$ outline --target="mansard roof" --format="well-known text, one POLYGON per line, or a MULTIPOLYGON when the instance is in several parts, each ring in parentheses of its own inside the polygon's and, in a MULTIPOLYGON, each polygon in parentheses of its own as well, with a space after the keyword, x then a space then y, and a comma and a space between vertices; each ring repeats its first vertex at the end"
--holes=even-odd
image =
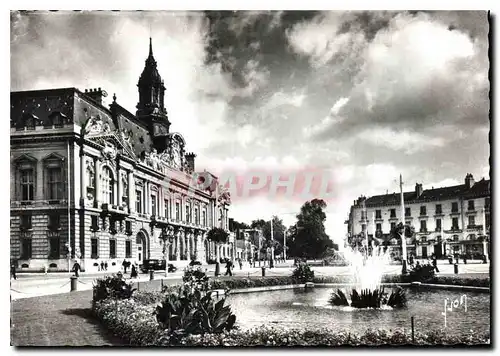
MULTIPOLYGON (((403 193, 405 203, 409 204, 414 203, 430 201, 439 201, 463 198, 464 199, 478 197, 483 197, 490 196, 490 180, 487 180, 483 179, 475 183, 470 189, 465 184, 446 187, 423 190, 422 194, 418 197, 415 191, 403 193)), ((367 198, 365 203, 367 207, 398 205, 400 204, 400 193, 390 193, 392 194, 378 195, 367 198)))

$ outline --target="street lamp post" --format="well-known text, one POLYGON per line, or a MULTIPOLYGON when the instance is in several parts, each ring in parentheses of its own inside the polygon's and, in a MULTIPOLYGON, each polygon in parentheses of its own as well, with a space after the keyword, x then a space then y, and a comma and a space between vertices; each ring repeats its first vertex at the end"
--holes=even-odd
MULTIPOLYGON (((79 145, 80 145, 79 153, 80 161, 80 210, 81 214, 80 221, 80 234, 84 235, 85 233, 85 196, 85 171, 86 173, 85 164, 85 155, 84 150, 85 140, 85 136, 89 131, 87 127, 92 118, 91 116, 87 114, 87 110, 84 108, 86 119, 80 129, 79 145)), ((76 256, 77 247, 76 244, 76 232, 75 235, 75 246, 73 250, 76 256)), ((71 246, 71 241, 68 241, 69 246, 71 246)), ((69 156, 68 158, 68 166, 69 164, 69 156)), ((94 199, 97 200, 97 195, 94 199)), ((70 227, 68 223, 68 228, 70 227)), ((71 252, 70 255, 71 258, 71 252)))
POLYGON ((272 216, 270 224, 271 230, 271 255, 270 264, 270 268, 273 268, 274 266, 274 243, 273 226, 273 218, 272 216))
POLYGON ((402 249, 402 274, 406 274, 407 272, 407 253, 406 248, 405 227, 405 211, 404 206, 403 185, 402 176, 400 173, 400 183, 401 205, 401 222, 402 220, 403 229, 401 233, 402 249))
POLYGON ((286 261, 286 240, 287 230, 285 227, 284 233, 284 237, 283 254, 283 259, 285 263, 286 261))
POLYGON ((170 247, 174 240, 173 229, 169 229, 167 230, 162 232, 162 236, 161 237, 164 243, 164 249, 165 271, 165 277, 169 276, 168 275, 169 259, 169 251, 170 247))

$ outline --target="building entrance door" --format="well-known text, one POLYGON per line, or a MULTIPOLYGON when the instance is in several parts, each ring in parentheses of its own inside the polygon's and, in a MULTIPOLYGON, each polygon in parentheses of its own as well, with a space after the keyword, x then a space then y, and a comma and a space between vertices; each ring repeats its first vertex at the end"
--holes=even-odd
POLYGON ((146 257, 147 250, 146 243, 146 239, 143 233, 139 232, 137 235, 136 240, 136 260, 139 265, 143 265, 143 261, 146 257))
POLYGON ((422 258, 426 258, 428 257, 427 252, 427 246, 423 246, 422 249, 422 258))
POLYGON ((442 250, 442 245, 443 244, 439 243, 435 245, 434 246, 434 252, 436 256, 436 258, 442 258, 443 251, 442 250))

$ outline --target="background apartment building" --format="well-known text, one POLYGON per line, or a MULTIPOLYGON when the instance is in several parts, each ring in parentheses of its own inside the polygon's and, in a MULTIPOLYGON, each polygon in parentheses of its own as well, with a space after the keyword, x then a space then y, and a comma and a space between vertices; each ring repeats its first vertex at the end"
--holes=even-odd
MULTIPOLYGON (((414 192, 403 192, 405 213, 404 221, 415 228, 415 236, 406 239, 408 255, 412 253, 419 258, 425 258, 435 254, 439 257, 455 253, 476 255, 489 254, 490 244, 489 238, 490 224, 490 180, 482 179, 476 183, 471 173, 467 174, 462 185, 423 190, 422 184, 416 184, 414 192)), ((345 222, 348 230, 346 244, 352 244, 353 240, 368 236, 368 240, 373 236, 386 240, 390 239, 389 233, 394 226, 401 222, 401 212, 400 193, 386 194, 367 198, 362 196, 355 201, 350 210, 349 219, 345 222)), ((401 243, 395 239, 389 241, 394 256, 401 255, 401 243)))

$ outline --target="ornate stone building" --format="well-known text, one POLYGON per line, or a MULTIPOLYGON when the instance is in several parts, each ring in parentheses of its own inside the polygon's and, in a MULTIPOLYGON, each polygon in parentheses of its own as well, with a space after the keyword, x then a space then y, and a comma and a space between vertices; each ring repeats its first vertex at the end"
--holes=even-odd
POLYGON ((138 83, 139 99, 135 116, 117 103, 115 94, 109 108, 103 105, 103 99, 107 94, 101 88, 83 92, 72 88, 17 92, 11 92, 11 258, 16 261, 20 270, 41 270, 45 264, 52 270, 67 270, 77 259, 85 271, 95 271, 102 262, 107 262, 110 270, 119 269, 124 259, 140 264, 145 259, 163 259, 168 252, 169 262, 181 267, 193 259, 203 262, 215 255, 215 245, 206 240, 206 234, 210 228, 217 226, 228 230, 229 194, 219 187, 215 177, 206 172, 202 175, 212 177, 214 183, 206 189, 195 172, 195 154, 186 151, 186 143, 181 134, 170 131, 170 122, 164 103, 165 87, 157 68, 150 39, 149 55, 138 83))
MULTIPOLYGON (((490 181, 483 179, 476 182, 471 174, 467 174, 462 185, 423 190, 422 184, 416 184, 414 191, 403 193, 405 212, 404 220, 406 224, 414 227, 416 236, 406 239, 408 256, 412 252, 416 257, 423 258, 430 257, 433 253, 440 257, 451 254, 468 254, 472 256, 489 255, 490 245, 490 181)), ((356 239, 367 239, 371 241, 373 236, 379 239, 389 239, 391 229, 397 224, 401 222, 400 203, 400 193, 395 193, 358 198, 351 207, 349 218, 346 222, 348 230, 346 245, 352 245, 356 239)), ((401 243, 393 238, 390 243, 394 256, 399 256, 401 252, 401 243)))

